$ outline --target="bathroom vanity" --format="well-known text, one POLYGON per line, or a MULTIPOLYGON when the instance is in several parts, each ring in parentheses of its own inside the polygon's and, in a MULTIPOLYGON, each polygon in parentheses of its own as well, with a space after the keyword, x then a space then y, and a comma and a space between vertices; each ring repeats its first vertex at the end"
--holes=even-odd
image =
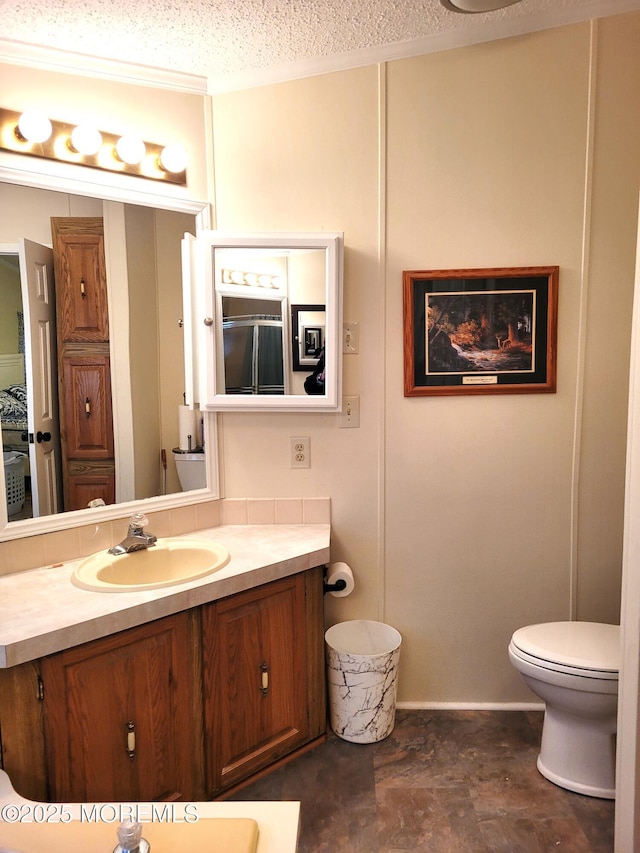
POLYGON ((228 564, 208 577, 164 589, 121 593, 92 592, 74 587, 69 580, 76 562, 0 578, 0 696, 0 739, 3 765, 19 794, 35 800, 56 802, 181 800, 190 801, 222 798, 247 781, 322 741, 326 734, 326 714, 323 637, 323 565, 329 559, 329 525, 224 526, 190 535, 208 537, 225 546, 232 556, 228 564))

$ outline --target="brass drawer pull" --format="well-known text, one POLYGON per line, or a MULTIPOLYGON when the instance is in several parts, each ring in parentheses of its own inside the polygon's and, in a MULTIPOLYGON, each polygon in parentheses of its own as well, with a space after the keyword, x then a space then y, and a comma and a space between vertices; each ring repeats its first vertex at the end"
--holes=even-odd
POLYGON ((135 724, 133 721, 128 721, 126 725, 126 730, 127 734, 126 737, 127 747, 126 751, 130 760, 133 761, 135 757, 136 747, 135 724))
POLYGON ((261 673, 261 685, 260 689, 263 695, 267 695, 269 688, 269 670, 267 662, 263 662, 260 667, 261 673))

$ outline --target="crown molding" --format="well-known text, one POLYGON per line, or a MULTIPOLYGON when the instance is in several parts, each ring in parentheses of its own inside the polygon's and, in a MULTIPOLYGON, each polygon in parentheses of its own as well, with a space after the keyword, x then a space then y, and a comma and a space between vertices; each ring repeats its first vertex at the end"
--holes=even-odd
POLYGON ((170 70, 85 55, 27 43, 0 38, 0 62, 38 68, 46 70, 111 80, 111 81, 202 95, 207 95, 207 82, 206 77, 170 70))

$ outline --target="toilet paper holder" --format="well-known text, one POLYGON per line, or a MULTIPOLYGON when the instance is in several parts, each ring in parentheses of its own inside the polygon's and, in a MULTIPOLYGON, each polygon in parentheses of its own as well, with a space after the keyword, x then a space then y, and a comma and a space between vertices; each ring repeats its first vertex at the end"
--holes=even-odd
POLYGON ((325 565, 323 568, 323 575, 325 579, 323 583, 323 593, 326 594, 332 592, 345 590, 347 585, 346 581, 343 579, 339 579, 334 583, 327 583, 326 578, 328 571, 328 566, 325 565))

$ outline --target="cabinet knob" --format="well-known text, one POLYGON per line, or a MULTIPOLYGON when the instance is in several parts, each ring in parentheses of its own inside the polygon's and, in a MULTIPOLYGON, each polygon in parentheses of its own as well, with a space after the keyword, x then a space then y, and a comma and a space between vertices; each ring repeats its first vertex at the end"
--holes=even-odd
POLYGON ((134 721, 128 721, 126 725, 126 750, 129 758, 132 762, 135 757, 136 746, 135 725, 134 721))
POLYGON ((212 326, 214 322, 213 318, 209 317, 205 317, 204 320, 204 324, 207 326, 212 326))

